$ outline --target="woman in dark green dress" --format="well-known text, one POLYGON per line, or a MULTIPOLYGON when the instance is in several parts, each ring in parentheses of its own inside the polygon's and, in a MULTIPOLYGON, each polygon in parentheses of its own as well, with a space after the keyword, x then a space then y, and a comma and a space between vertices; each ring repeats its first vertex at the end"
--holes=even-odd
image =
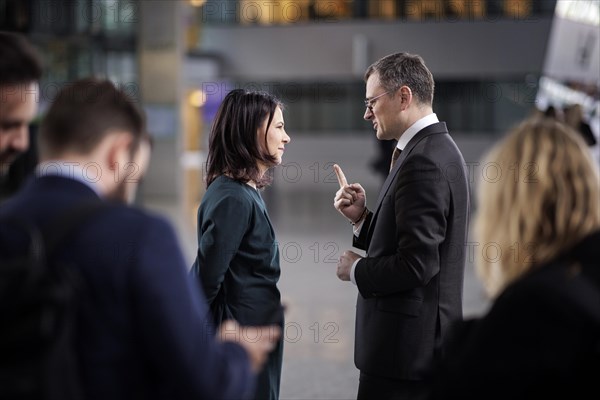
MULTIPOLYGON (((225 97, 220 107, 210 134, 207 164, 207 190, 198 211, 198 253, 192 270, 199 276, 216 324, 228 319, 233 319, 243 326, 260 326, 277 324, 283 328, 283 315, 277 283, 280 275, 279 251, 273 228, 259 190, 269 183, 266 173, 268 169, 281 163, 285 145, 291 140, 285 131, 281 103, 268 93, 234 90, 225 97)), ((283 347, 283 338, 271 354, 258 378, 255 400, 278 400, 279 394, 283 347)))

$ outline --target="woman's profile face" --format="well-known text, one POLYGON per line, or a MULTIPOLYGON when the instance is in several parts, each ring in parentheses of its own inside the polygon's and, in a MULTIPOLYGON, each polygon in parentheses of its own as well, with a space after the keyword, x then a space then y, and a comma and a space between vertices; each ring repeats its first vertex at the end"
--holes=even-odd
POLYGON ((259 143, 266 143, 268 153, 276 158, 276 163, 277 165, 281 164, 283 154, 285 151, 285 145, 290 142, 290 138, 287 134, 285 130, 283 115, 281 108, 277 107, 275 111, 273 119, 266 134, 266 141, 264 138, 266 126, 268 119, 267 117, 264 122, 259 131, 259 143))

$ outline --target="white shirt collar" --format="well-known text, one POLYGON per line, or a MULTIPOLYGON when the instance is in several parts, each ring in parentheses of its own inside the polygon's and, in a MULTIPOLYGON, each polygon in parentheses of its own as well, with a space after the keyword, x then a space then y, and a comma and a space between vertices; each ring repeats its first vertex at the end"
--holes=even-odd
POLYGON ((98 184, 102 172, 100 166, 95 163, 89 163, 82 167, 80 163, 72 161, 60 160, 54 160, 41 163, 36 168, 36 177, 51 176, 56 176, 74 180, 85 185, 94 191, 99 197, 103 197, 98 184))
POLYGON ((432 113, 418 120, 405 131, 401 136, 397 144, 397 149, 403 150, 411 139, 420 131, 426 127, 439 122, 439 120, 436 114, 432 113))

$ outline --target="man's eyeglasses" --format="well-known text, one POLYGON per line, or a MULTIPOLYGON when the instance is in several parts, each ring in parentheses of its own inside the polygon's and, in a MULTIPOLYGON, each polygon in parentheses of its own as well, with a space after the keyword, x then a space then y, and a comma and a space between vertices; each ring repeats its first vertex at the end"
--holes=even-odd
POLYGON ((364 100, 365 106, 371 112, 373 111, 373 107, 375 100, 389 93, 391 91, 387 91, 370 99, 366 99, 364 100))

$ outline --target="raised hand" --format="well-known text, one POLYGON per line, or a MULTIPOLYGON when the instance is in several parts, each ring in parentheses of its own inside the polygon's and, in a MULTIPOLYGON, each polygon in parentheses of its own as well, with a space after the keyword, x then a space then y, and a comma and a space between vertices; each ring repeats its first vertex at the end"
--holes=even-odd
POLYGON ((334 200, 334 207, 343 215, 352 222, 357 222, 362 216, 366 206, 366 194, 362 186, 358 183, 348 184, 346 177, 339 165, 335 164, 333 167, 337 177, 340 188, 336 193, 334 200))

